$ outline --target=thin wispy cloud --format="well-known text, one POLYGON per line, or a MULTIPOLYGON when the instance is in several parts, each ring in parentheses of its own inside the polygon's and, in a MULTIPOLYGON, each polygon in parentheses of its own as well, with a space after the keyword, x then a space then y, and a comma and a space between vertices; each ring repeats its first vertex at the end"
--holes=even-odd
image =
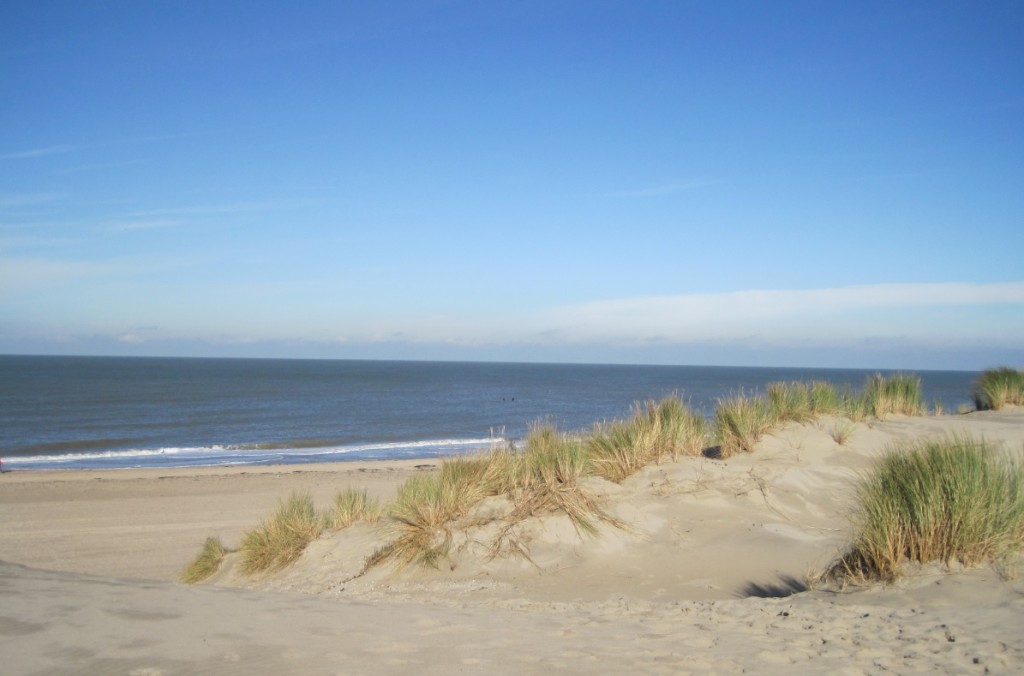
POLYGON ((522 314, 491 316, 484 322, 479 315, 452 314, 401 318, 381 316, 346 322, 346 328, 332 334, 353 342, 391 342, 507 346, 627 345, 740 344, 748 346, 785 344, 854 345, 875 339, 887 341, 898 340, 922 343, 940 339, 932 333, 937 324, 941 329, 941 339, 956 342, 1024 342, 1019 330, 1024 328, 1024 281, 999 284, 936 283, 932 284, 884 284, 801 290, 746 290, 731 292, 602 300, 559 306, 522 314), (985 321, 950 326, 943 317, 959 308, 977 312, 1006 305, 1007 310, 989 312, 985 321))
POLYGON ((29 149, 10 153, 0 154, 0 160, 9 160, 28 159, 66 153, 78 150, 81 146, 73 145, 55 145, 45 147, 29 149))
POLYGON ((647 297, 595 301, 556 308, 535 319, 537 325, 565 340, 647 340, 682 341, 704 339, 732 339, 755 332, 761 335, 782 335, 795 325, 823 333, 855 312, 860 316, 897 309, 912 311, 940 308, 1010 304, 1024 306, 1024 281, 998 284, 935 283, 931 284, 885 284, 802 290, 749 290, 721 293, 647 297))
POLYGON ((99 171, 111 169, 118 169, 143 163, 143 160, 126 160, 128 161, 98 163, 84 164, 57 170, 54 173, 58 175, 67 175, 93 171, 99 171))
POLYGON ((113 223, 107 225, 105 229, 109 231, 121 231, 128 232, 153 230, 177 227, 188 224, 190 221, 179 219, 164 219, 155 218, 151 219, 139 219, 113 223))
POLYGON ((175 207, 141 210, 133 212, 129 216, 136 218, 142 218, 172 216, 198 216, 271 211, 296 206, 297 202, 275 201, 266 202, 249 202, 215 205, 202 205, 182 207, 175 207))

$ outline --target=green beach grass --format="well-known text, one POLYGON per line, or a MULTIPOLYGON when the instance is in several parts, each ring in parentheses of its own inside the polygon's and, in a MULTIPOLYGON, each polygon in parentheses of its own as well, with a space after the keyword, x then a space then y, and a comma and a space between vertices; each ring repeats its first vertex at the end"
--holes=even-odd
MULTIPOLYGON (((241 570, 248 575, 289 566, 322 531, 342 529, 359 520, 384 523, 381 529, 388 541, 366 560, 366 568, 380 564, 436 566, 450 551, 457 523, 477 503, 490 496, 505 496, 513 506, 506 518, 510 526, 532 517, 555 513, 567 514, 579 534, 596 535, 599 522, 626 527, 606 514, 582 482, 589 475, 619 483, 651 464, 709 453, 708 443, 718 443, 718 458, 752 452, 762 437, 785 423, 807 424, 823 416, 835 416, 830 433, 838 446, 846 443, 859 421, 871 416, 881 419, 891 414, 922 415, 926 412, 918 376, 899 374, 887 378, 877 374, 869 378, 860 394, 819 381, 769 384, 761 396, 741 394, 720 400, 710 425, 675 396, 637 406, 631 419, 595 426, 589 436, 560 433, 550 425, 531 429, 521 451, 510 444, 481 455, 443 460, 438 472, 413 475, 400 487, 394 500, 386 507, 368 498, 366 492, 349 489, 338 493, 332 506, 319 518, 308 495, 292 495, 272 518, 246 533, 240 546, 241 570)), ((991 455, 981 451, 964 460, 962 448, 978 449, 975 443, 956 439, 933 451, 931 447, 892 457, 909 457, 932 472, 974 472, 973 460, 991 455)), ((864 534, 863 544, 841 560, 852 574, 887 576, 893 574, 896 559, 908 554, 900 550, 886 558, 874 553, 879 547, 864 534)), ((977 387, 992 405, 1018 401, 1013 393, 1022 374, 1009 368, 984 373, 977 387)), ((218 550, 208 541, 187 577, 198 581, 215 571, 224 555, 223 546, 218 550)), ((866 514, 875 514, 885 504, 885 491, 892 489, 894 478, 878 479, 861 493, 866 514)), ((908 498, 910 511, 944 498, 940 491, 908 498)), ((896 458, 878 472, 898 477, 914 475, 896 458)), ((927 481, 920 475, 901 488, 902 495, 927 481)), ((873 520, 863 520, 864 533, 881 532, 873 520)), ((954 555, 962 560, 974 560, 970 552, 954 555)), ((1019 469, 1013 484, 1020 493, 1019 469)))
POLYGON ((1024 466, 995 452, 984 442, 961 436, 952 436, 943 439, 916 443, 890 450, 861 482, 857 490, 858 503, 854 517, 856 533, 852 547, 823 574, 822 580, 840 582, 874 580, 888 581, 898 578, 906 561, 923 564, 934 562, 974 566, 987 561, 1000 561, 1024 550, 1024 466))
POLYGON ((452 536, 452 523, 465 514, 468 509, 487 494, 483 479, 488 465, 484 458, 456 458, 443 460, 439 472, 414 475, 399 487, 396 497, 387 512, 389 521, 384 531, 393 539, 374 553, 367 561, 367 567, 392 562, 400 569, 412 564, 436 567, 438 562, 449 552, 452 536))
POLYGON ((332 507, 325 513, 323 526, 327 530, 342 530, 361 520, 376 524, 383 514, 383 508, 378 501, 370 498, 365 490, 347 488, 336 495, 332 507))
POLYGON ((600 518, 601 512, 594 499, 580 484, 580 478, 592 473, 593 465, 584 440, 560 433, 551 427, 542 427, 528 435, 525 449, 521 457, 521 467, 513 471, 517 481, 506 494, 511 498, 515 508, 509 520, 516 521, 552 512, 562 512, 568 516, 579 531, 589 534, 596 534, 596 518, 600 518))
POLYGON ((217 571, 228 552, 219 538, 208 537, 198 555, 184 570, 179 577, 180 581, 186 584, 195 584, 207 579, 217 571))
MULTIPOLYGON (((881 420, 890 415, 899 414, 911 416, 924 415, 927 411, 922 395, 920 377, 904 374, 895 374, 887 378, 879 373, 868 379, 862 391, 858 395, 848 389, 838 390, 831 384, 823 381, 770 383, 765 388, 765 394, 758 396, 739 394, 719 401, 713 421, 714 437, 719 446, 719 457, 726 458, 741 452, 751 453, 762 437, 785 423, 807 424, 824 416, 831 415, 848 419, 855 423, 871 416, 881 420)), ((836 425, 843 432, 832 435, 840 445, 847 439, 853 427, 836 425)))
POLYGON ((889 415, 896 414, 911 416, 923 415, 927 411, 922 394, 920 377, 906 374, 896 374, 886 379, 882 374, 876 374, 868 380, 864 390, 864 396, 867 408, 871 415, 879 419, 883 419, 889 415))
POLYGON ((706 425, 703 418, 688 409, 678 397, 672 396, 659 402, 651 401, 638 408, 630 420, 595 427, 593 434, 586 442, 586 451, 590 456, 594 473, 614 482, 620 482, 637 471, 651 464, 677 459, 681 456, 697 456, 703 452, 706 441, 706 425))
POLYGON ((1000 367, 983 371, 974 384, 972 395, 977 410, 999 410, 1008 405, 1024 406, 1024 372, 1008 367, 1000 367))
POLYGON ((304 493, 293 493, 288 499, 280 503, 274 515, 243 535, 239 551, 241 555, 241 570, 248 575, 283 569, 299 558, 308 544, 319 537, 322 531, 323 519, 316 511, 311 497, 304 493))
POLYGON ((762 436, 780 423, 769 401, 763 397, 740 394, 727 399, 720 400, 715 412, 714 423, 715 435, 720 447, 719 457, 726 458, 741 452, 751 453, 762 436))

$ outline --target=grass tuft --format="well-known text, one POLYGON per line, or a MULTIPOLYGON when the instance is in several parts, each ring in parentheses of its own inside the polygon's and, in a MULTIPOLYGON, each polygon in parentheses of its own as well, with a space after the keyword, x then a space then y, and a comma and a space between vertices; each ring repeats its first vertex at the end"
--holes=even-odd
POLYGON ((811 388, 807 383, 799 382, 787 383, 777 382, 766 385, 765 395, 771 418, 778 422, 789 422, 806 423, 814 419, 816 415, 811 398, 811 388))
POLYGON ((501 493, 507 495, 515 506, 509 518, 512 523, 532 517, 555 512, 565 512, 579 532, 594 535, 597 531, 595 519, 607 519, 593 498, 580 483, 580 479, 592 472, 594 466, 586 443, 579 438, 557 432, 552 426, 536 428, 528 434, 522 454, 516 457, 503 456, 500 461, 509 463, 504 470, 508 477, 504 483, 501 493))
POLYGON ((260 525, 244 534, 240 547, 242 572, 251 575, 262 572, 280 570, 297 560, 309 543, 318 538, 322 530, 323 520, 317 514, 311 497, 304 493, 293 493, 287 500, 280 503, 274 516, 264 521, 260 525))
POLYGON ((357 521, 364 520, 370 523, 376 523, 381 517, 383 510, 379 502, 369 497, 365 489, 361 490, 348 488, 336 494, 333 506, 324 516, 324 528, 328 530, 340 530, 348 527, 357 521))
POLYGON ((864 396, 869 413, 879 419, 883 419, 890 414, 899 414, 911 416, 923 415, 928 411, 923 399, 920 378, 912 375, 896 373, 888 379, 878 373, 868 379, 864 392, 864 396))
MULTIPOLYGON (((512 525, 530 517, 559 512, 565 513, 579 532, 596 535, 598 519, 618 524, 602 512, 596 502, 580 483, 580 479, 592 471, 591 459, 581 439, 561 434, 551 427, 539 427, 528 434, 523 452, 519 452, 511 445, 480 457, 446 460, 438 473, 413 476, 401 487, 389 511, 391 540, 367 559, 366 569, 390 561, 399 569, 412 564, 435 567, 449 554, 457 522, 473 505, 489 495, 506 495, 515 506, 508 518, 509 524, 498 539, 509 534, 512 525)), ((501 548, 501 541, 495 541, 495 551, 501 548)))
POLYGON ((595 429, 594 433, 586 442, 586 451, 591 457, 594 473, 612 481, 620 482, 645 466, 684 456, 699 456, 704 449, 706 435, 704 419, 687 408, 677 396, 670 396, 660 402, 649 401, 642 407, 638 407, 632 419, 595 429))
POLYGON ((1024 371, 1020 371, 1006 367, 985 370, 974 384, 972 395, 977 410, 999 410, 1007 405, 1024 405, 1024 371))
POLYGON ((858 510, 855 517, 856 535, 852 548, 825 572, 821 578, 841 582, 865 580, 892 580, 899 576, 903 563, 958 562, 969 567, 987 561, 998 561, 1024 549, 1024 466, 995 453, 982 442, 955 436, 894 449, 882 458, 858 487, 858 510))
POLYGON ((750 397, 740 394, 728 399, 720 400, 715 413, 714 422, 715 434, 721 448, 721 457, 725 458, 740 452, 752 452, 755 445, 765 433, 779 422, 769 403, 763 397, 750 397))
POLYGON ((208 537, 196 559, 180 574, 180 581, 186 584, 196 584, 208 578, 216 572, 228 552, 218 538, 208 537))
POLYGON ((830 435, 836 443, 841 446, 845 445, 854 431, 857 424, 850 420, 840 418, 835 421, 830 431, 830 435))
POLYGON ((394 538, 368 558, 366 568, 391 561, 400 569, 412 564, 434 567, 446 556, 450 548, 452 537, 451 524, 488 493, 484 480, 488 464, 485 458, 456 458, 443 460, 439 472, 414 475, 399 487, 396 497, 388 512, 390 522, 387 530, 394 538))

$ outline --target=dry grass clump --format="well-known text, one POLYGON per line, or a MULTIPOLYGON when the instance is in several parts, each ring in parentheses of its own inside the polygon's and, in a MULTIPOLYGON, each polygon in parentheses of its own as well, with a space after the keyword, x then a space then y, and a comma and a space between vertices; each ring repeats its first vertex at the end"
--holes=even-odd
POLYGON ((767 400, 762 397, 752 397, 740 394, 728 399, 720 400, 715 413, 714 422, 715 436, 720 445, 720 457, 726 458, 739 452, 752 452, 755 445, 766 432, 779 423, 767 400))
POLYGON ((687 408, 678 397, 672 396, 658 402, 650 401, 636 411, 632 419, 597 428, 586 443, 586 451, 591 456, 594 473, 615 482, 620 482, 645 466, 684 456, 700 455, 705 445, 706 427, 704 419, 687 408))
POLYGON ((192 563, 183 570, 180 576, 180 581, 186 584, 196 584, 208 578, 216 572, 228 552, 218 538, 208 537, 199 553, 192 563))
POLYGON ((1024 405, 1024 372, 1007 367, 984 370, 974 384, 972 395, 977 410, 999 410, 1007 405, 1024 405))
POLYGON ((324 528, 328 530, 340 530, 348 527, 357 521, 362 520, 375 524, 383 514, 383 508, 378 501, 369 497, 366 490, 357 490, 350 487, 336 494, 333 505, 326 513, 324 517, 324 528))
POLYGON ((831 428, 830 435, 837 444, 841 446, 845 445, 851 436, 856 425, 852 420, 842 419, 837 419, 831 428))
POLYGON ((387 531, 395 537, 367 560, 367 567, 390 561, 400 569, 412 563, 434 567, 449 551, 452 539, 452 523, 488 493, 483 481, 487 468, 487 460, 482 458, 456 458, 444 460, 438 473, 413 475, 399 488, 395 499, 388 511, 390 521, 387 531))
MULTIPOLYGON (((496 450, 485 456, 445 460, 438 473, 413 476, 401 486, 388 514, 390 523, 387 529, 394 538, 367 559, 366 568, 391 561, 399 569, 412 564, 434 567, 450 552, 458 520, 467 514, 470 508, 485 497, 497 495, 507 496, 514 506, 502 535, 507 535, 511 526, 527 518, 553 513, 565 513, 580 533, 595 534, 597 519, 616 523, 601 511, 595 500, 580 484, 580 479, 592 472, 592 465, 583 440, 559 433, 552 427, 541 427, 529 432, 522 453, 510 446, 496 450)), ((499 550, 503 543, 496 541, 494 548, 499 550)))
POLYGON ((887 379, 880 374, 876 374, 868 379, 863 394, 869 413, 877 418, 882 419, 891 414, 899 414, 911 416, 922 415, 928 411, 923 399, 920 378, 916 376, 898 373, 887 379))
POLYGON ((241 556, 241 569, 244 574, 251 575, 262 572, 280 570, 297 560, 308 544, 320 536, 324 520, 317 514, 311 496, 305 493, 293 493, 288 499, 280 503, 276 513, 257 527, 244 534, 239 549, 241 556))
POLYGON ((899 576, 903 562, 959 562, 966 566, 1000 560, 1024 549, 1024 467, 991 451, 985 443, 954 436, 893 449, 881 459, 858 487, 858 506, 855 521, 857 531, 853 547, 822 575, 822 579, 842 582, 864 580, 891 580, 899 576))
POLYGON ((509 520, 515 521, 552 512, 563 512, 571 519, 578 531, 596 535, 595 518, 605 518, 594 499, 580 484, 580 479, 591 472, 593 466, 583 440, 559 433, 553 427, 544 427, 535 430, 528 435, 525 449, 520 458, 521 465, 510 473, 516 480, 505 492, 516 506, 509 520))

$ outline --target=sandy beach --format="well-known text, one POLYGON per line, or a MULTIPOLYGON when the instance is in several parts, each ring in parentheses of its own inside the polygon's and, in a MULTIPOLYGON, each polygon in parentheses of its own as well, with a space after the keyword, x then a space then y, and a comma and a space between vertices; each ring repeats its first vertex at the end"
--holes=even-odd
POLYGON ((833 440, 834 419, 787 426, 762 439, 755 452, 721 460, 690 458, 648 468, 619 484, 589 478, 589 487, 627 528, 602 527, 598 538, 581 537, 564 517, 536 518, 521 535, 530 558, 487 557, 478 532, 467 531, 442 570, 375 570, 359 576, 362 561, 381 541, 373 526, 358 525, 314 541, 296 565, 276 575, 255 579, 240 576, 231 561, 205 585, 185 586, 175 581, 207 536, 217 536, 230 548, 293 490, 307 491, 324 508, 338 491, 353 485, 385 501, 409 475, 437 467, 435 460, 255 468, 82 472, 9 472, 0 477, 0 577, 4 600, 0 614, 0 664, 11 674, 372 673, 737 673, 1019 673, 1024 667, 1024 582, 992 567, 952 572, 939 565, 918 569, 896 584, 834 590, 806 588, 807 576, 828 564, 848 543, 853 481, 895 442, 966 432, 1018 456, 1024 455, 1024 408, 1004 411, 859 422, 844 445, 833 440))

